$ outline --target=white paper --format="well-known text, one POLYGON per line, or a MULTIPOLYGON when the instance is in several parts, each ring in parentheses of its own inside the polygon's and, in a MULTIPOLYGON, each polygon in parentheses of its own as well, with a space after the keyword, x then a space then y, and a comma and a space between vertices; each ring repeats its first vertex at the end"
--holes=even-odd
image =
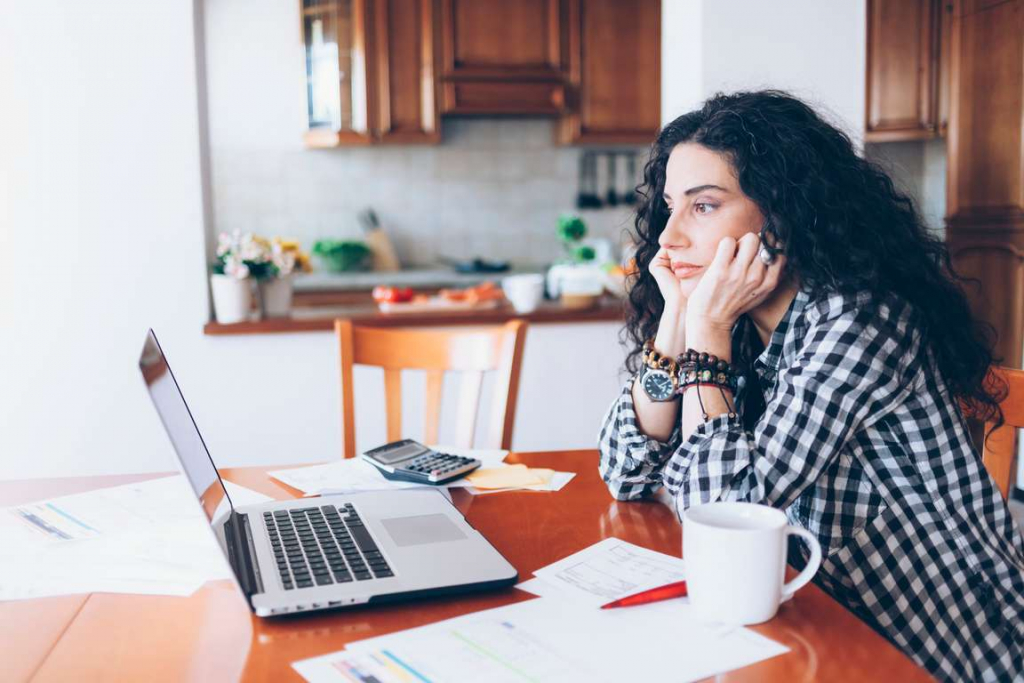
POLYGON ((375 466, 361 459, 352 458, 340 460, 325 464, 269 472, 270 476, 308 495, 317 495, 325 493, 347 493, 377 490, 395 490, 420 487, 417 483, 392 481, 385 478, 375 466))
POLYGON ((739 668, 788 651, 785 647, 744 628, 702 624, 693 620, 686 604, 666 602, 619 610, 601 611, 569 606, 563 601, 541 598, 459 617, 418 628, 353 643, 344 651, 297 662, 292 665, 306 680, 318 683, 353 680, 342 673, 345 666, 364 662, 376 667, 372 672, 380 682, 426 680, 434 682, 483 681, 495 683, 530 681, 547 682, 650 680, 690 681, 739 668), (658 656, 641 656, 627 646, 631 635, 643 634, 643 651, 658 656))
POLYGON ((534 572, 537 578, 552 586, 555 593, 589 606, 596 607, 640 591, 680 581, 685 579, 685 564, 682 559, 661 553, 615 538, 607 538, 583 550, 534 572))
MULTIPOLYGON (((82 538, 66 539, 35 532, 33 525, 20 522, 12 509, 0 510, 0 599, 22 599, 65 594, 101 592, 189 595, 208 580, 229 578, 232 573, 211 532, 209 523, 196 501, 195 493, 181 475, 75 494, 33 504, 37 506, 52 506, 98 532, 82 538)), ((264 495, 226 481, 226 486, 235 506, 270 500, 264 495)))
MULTIPOLYGON (((350 458, 323 464, 269 472, 270 476, 310 496, 332 494, 339 494, 378 490, 398 490, 412 488, 438 488, 434 485, 389 480, 372 464, 360 458, 350 458)), ((459 448, 445 445, 428 446, 437 451, 481 460, 485 468, 500 465, 510 451, 497 449, 492 450, 459 448)), ((466 479, 459 479, 442 486, 456 488, 471 487, 466 479)))

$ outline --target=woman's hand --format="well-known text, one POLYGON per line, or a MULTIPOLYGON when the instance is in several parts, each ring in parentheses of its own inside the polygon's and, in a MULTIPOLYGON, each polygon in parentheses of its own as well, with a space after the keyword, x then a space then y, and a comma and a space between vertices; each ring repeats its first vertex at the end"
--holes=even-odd
POLYGON ((718 335, 723 332, 727 335, 731 334, 732 327, 741 315, 763 303, 779 284, 785 261, 784 257, 778 256, 772 265, 766 266, 759 257, 760 239, 756 233, 748 233, 738 241, 728 236, 720 241, 714 258, 688 299, 686 306, 686 325, 688 330, 699 330, 718 335))
POLYGON ((683 325, 686 314, 687 299, 683 294, 681 283, 671 268, 670 258, 666 249, 661 248, 651 260, 649 270, 656 281, 665 303, 655 340, 655 348, 660 352, 673 357, 686 350, 683 325))
POLYGON ((682 292, 681 283, 671 268, 670 256, 665 248, 661 248, 652 259, 649 265, 649 271, 655 279, 665 303, 665 313, 674 312, 682 313, 686 306, 686 299, 682 292))

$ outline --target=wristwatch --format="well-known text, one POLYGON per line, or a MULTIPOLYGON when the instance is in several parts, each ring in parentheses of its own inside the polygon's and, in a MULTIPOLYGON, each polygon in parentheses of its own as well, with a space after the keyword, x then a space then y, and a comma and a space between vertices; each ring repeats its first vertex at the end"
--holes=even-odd
POLYGON ((644 364, 639 377, 640 385, 652 402, 667 402, 676 398, 677 379, 669 372, 662 369, 656 369, 644 364))

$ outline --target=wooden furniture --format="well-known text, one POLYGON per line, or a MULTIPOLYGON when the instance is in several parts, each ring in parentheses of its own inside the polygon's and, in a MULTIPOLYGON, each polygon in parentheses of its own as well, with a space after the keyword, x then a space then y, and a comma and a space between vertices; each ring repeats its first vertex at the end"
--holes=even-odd
MULTIPOLYGON (((190 598, 103 594, 0 603, 0 655, 6 676, 13 680, 54 681, 134 680, 301 681, 290 665, 294 661, 339 650, 350 642, 532 598, 514 587, 497 592, 269 620, 255 619, 230 581, 207 584, 190 598)), ((536 570, 611 535, 677 557, 681 551, 681 530, 669 508, 657 501, 625 503, 612 500, 598 474, 596 450, 513 454, 509 461, 576 472, 576 478, 559 493, 503 493, 477 497, 453 489, 453 502, 518 570, 523 581, 536 570)), ((776 619, 752 629, 789 647, 791 652, 714 678, 723 682, 899 680, 903 683, 931 680, 921 668, 812 584, 782 606, 776 619)), ((146 478, 132 475, 56 480, 0 482, 0 504, 8 505, 146 478)), ((232 468, 221 472, 227 479, 279 499, 301 495, 265 475, 270 468, 232 468)))
POLYGON ((657 137, 661 121, 660 83, 661 79, 661 0, 566 0, 568 73, 569 85, 567 114, 560 121, 559 138, 562 143, 648 144, 657 137))
MULTIPOLYGON (((982 453, 984 465, 996 483, 1003 496, 1008 498, 1010 492, 1014 485, 1017 448, 1016 429, 1024 427, 1024 371, 1005 368, 996 368, 993 372, 999 375, 1006 382, 1009 392, 1000 405, 1003 412, 1004 425, 993 431, 984 442, 982 453)), ((993 421, 984 425, 986 436, 995 425, 993 421)))
POLYGON ((413 144, 441 142, 436 95, 436 74, 437 50, 434 36, 435 0, 373 0, 373 20, 372 63, 376 76, 373 80, 375 100, 375 124, 373 128, 377 141, 384 143, 413 144))
POLYGON ((1001 366, 1019 368, 1024 350, 1024 56, 1024 0, 961 0, 953 16, 951 42, 951 99, 947 170, 947 240, 953 263, 959 273, 978 282, 967 290, 974 313, 993 326, 997 334, 996 357, 1001 366))
POLYGON ((656 135, 660 125, 661 0, 363 0, 300 0, 307 79, 308 130, 304 139, 308 147, 384 144, 440 144, 440 115, 559 115, 558 142, 569 144, 648 144, 656 135))
POLYGON ((311 301, 305 300, 305 295, 297 295, 292 317, 230 324, 222 324, 212 321, 205 324, 203 329, 205 335, 225 335, 309 332, 330 332, 334 330, 334 320, 338 317, 350 318, 354 324, 378 327, 443 326, 457 325, 462 326, 502 324, 513 319, 520 319, 531 324, 552 324, 606 322, 623 322, 625 313, 622 300, 606 297, 591 309, 568 309, 557 302, 546 302, 533 312, 526 314, 517 313, 509 306, 478 310, 396 315, 380 313, 375 304, 355 301, 333 301, 326 294, 311 301))
POLYGON ((493 447, 509 449, 511 444, 526 323, 520 320, 513 320, 499 327, 456 330, 388 329, 357 326, 347 319, 338 319, 334 324, 340 352, 343 440, 343 458, 356 457, 353 366, 357 364, 381 367, 384 371, 387 440, 394 441, 403 438, 401 375, 402 370, 426 370, 425 443, 438 444, 444 376, 450 370, 461 374, 459 405, 456 415, 456 446, 473 447, 484 372, 495 371, 495 384, 491 404, 490 439, 493 447))
POLYGON ((564 110, 565 72, 562 46, 563 36, 560 0, 441 0, 440 28, 442 49, 441 86, 441 112, 448 114, 558 114, 564 110))
POLYGON ((329 147, 383 143, 432 144, 441 142, 435 91, 435 69, 437 58, 434 28, 435 0, 302 0, 303 32, 306 50, 308 121, 309 129, 304 139, 308 147, 329 147))
POLYGON ((868 20, 866 126, 865 141, 870 142, 928 139, 945 135, 948 119, 949 77, 948 49, 953 0, 868 0, 867 7, 868 20))

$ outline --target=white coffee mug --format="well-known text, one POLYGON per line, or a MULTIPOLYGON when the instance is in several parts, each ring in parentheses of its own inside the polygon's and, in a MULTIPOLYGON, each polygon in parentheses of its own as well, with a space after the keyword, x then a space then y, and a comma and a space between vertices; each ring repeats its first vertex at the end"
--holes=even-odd
POLYGON ((715 502, 689 508, 683 515, 683 547, 688 593, 695 617, 703 620, 741 625, 756 624, 772 619, 780 604, 809 582, 820 566, 822 557, 820 545, 810 531, 788 524, 785 513, 769 506, 737 502, 715 502), (811 557, 805 569, 789 583, 784 583, 787 554, 787 538, 791 535, 801 536, 811 547, 811 557))
POLYGON ((506 277, 502 282, 502 287, 506 297, 518 313, 529 313, 536 309, 542 300, 544 291, 544 277, 540 274, 522 274, 506 277))

